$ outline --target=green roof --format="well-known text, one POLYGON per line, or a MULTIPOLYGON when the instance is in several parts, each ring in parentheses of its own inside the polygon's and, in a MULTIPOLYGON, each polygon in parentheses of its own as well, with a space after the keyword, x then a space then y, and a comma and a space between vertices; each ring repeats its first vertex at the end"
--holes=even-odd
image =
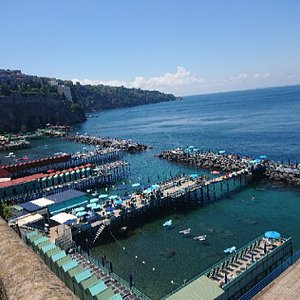
POLYGON ((83 288, 83 289, 87 289, 92 286, 96 284, 99 280, 98 279, 95 275, 92 275, 91 277, 81 282, 81 284, 83 288))
POLYGON ((211 300, 216 298, 225 292, 224 291, 224 290, 219 287, 216 282, 215 282, 207 277, 208 276, 203 275, 185 286, 184 286, 179 290, 165 299, 170 300, 183 300, 181 299, 197 300, 201 299, 202 300, 211 300))
POLYGON ((49 258, 53 256, 55 254, 61 251, 62 250, 58 247, 56 247, 46 252, 47 257, 49 257, 49 258))
POLYGON ((54 243, 50 243, 42 247, 42 252, 45 253, 51 250, 56 248, 56 245, 54 243))
POLYGON ((42 234, 38 233, 39 234, 34 235, 29 238, 29 239, 32 243, 33 241, 42 237, 42 234))
POLYGON ((107 287, 103 281, 99 281, 98 283, 90 287, 89 286, 89 290, 92 296, 94 296, 100 293, 101 293, 107 289, 107 287))
POLYGON ((91 277, 92 276, 91 272, 87 269, 82 272, 76 275, 75 274, 75 279, 77 283, 79 283, 91 277))
POLYGON ((68 270, 67 274, 68 273, 70 277, 73 277, 84 270, 84 268, 80 265, 78 265, 78 266, 69 270, 68 270))
POLYGON ((55 262, 61 259, 66 256, 66 255, 65 251, 61 250, 62 251, 58 252, 51 257, 52 261, 55 262))
POLYGON ((36 245, 37 245, 43 242, 48 240, 48 238, 43 236, 39 238, 34 240, 33 244, 36 245))
POLYGON ((109 298, 108 300, 122 300, 123 299, 121 295, 119 294, 115 294, 115 295, 109 298))
POLYGON ((32 237, 37 235, 39 233, 37 231, 34 231, 27 233, 27 235, 26 235, 28 239, 32 238, 32 237))
POLYGON ((71 261, 72 261, 71 257, 68 255, 62 258, 56 262, 59 267, 65 264, 70 262, 71 261))
POLYGON ((111 287, 108 288, 102 292, 94 296, 95 298, 95 299, 99 300, 108 299, 112 297, 113 295, 114 297, 114 293, 111 287))
POLYGON ((38 243, 38 248, 41 249, 45 246, 53 243, 50 242, 50 240, 48 240, 43 242, 39 244, 38 243))
POLYGON ((66 272, 78 266, 78 265, 77 261, 73 260, 70 261, 62 265, 63 270, 66 272))

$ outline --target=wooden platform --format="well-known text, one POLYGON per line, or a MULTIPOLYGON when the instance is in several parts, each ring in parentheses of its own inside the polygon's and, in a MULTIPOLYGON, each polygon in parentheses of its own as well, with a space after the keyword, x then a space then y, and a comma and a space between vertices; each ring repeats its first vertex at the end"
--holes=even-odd
POLYGON ((259 293, 252 299, 259 300, 273 300, 277 299, 283 300, 287 299, 288 300, 293 300, 300 299, 300 260, 290 267, 277 278, 267 286, 259 293))

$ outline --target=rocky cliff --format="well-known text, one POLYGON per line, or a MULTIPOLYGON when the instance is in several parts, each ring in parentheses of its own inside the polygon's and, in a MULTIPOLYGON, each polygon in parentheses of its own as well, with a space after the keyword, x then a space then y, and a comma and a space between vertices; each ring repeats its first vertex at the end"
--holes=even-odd
POLYGON ((69 102, 61 100, 57 95, 42 95, 22 96, 18 94, 12 94, 14 95, 0 97, 0 132, 17 132, 21 130, 26 131, 35 130, 36 128, 43 127, 48 123, 61 125, 66 124, 70 124, 85 120, 85 116, 83 111, 69 102))

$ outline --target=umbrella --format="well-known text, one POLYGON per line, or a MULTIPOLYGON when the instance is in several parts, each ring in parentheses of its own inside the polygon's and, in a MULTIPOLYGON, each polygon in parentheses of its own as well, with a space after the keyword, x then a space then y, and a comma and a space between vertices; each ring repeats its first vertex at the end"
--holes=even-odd
POLYGON ((132 184, 132 187, 139 187, 140 185, 140 183, 136 183, 132 184))
POLYGON ((108 194, 100 194, 98 198, 101 199, 107 198, 108 196, 108 194))
POLYGON ((197 173, 194 173, 190 175, 191 178, 195 178, 199 176, 197 173))
POLYGON ((114 208, 112 207, 108 207, 104 210, 106 210, 106 212, 110 212, 114 210, 114 208))
POLYGON ((92 198, 90 201, 90 203, 95 203, 99 201, 99 199, 97 198, 92 198))
POLYGON ((79 211, 81 212, 77 212, 76 215, 77 217, 81 217, 87 214, 87 212, 85 211, 79 211))
POLYGON ((90 208, 94 209, 93 210, 99 209, 102 207, 98 204, 96 204, 90 208))
POLYGON ((82 207, 79 207, 75 208, 75 212, 78 212, 86 210, 85 209, 85 208, 81 206, 82 207))
POLYGON ((118 198, 120 196, 116 195, 111 195, 110 197, 109 195, 109 200, 113 200, 118 198))
POLYGON ((151 185, 151 189, 154 190, 159 188, 160 186, 157 184, 153 184, 155 185, 151 185))
POLYGON ((266 155, 262 155, 258 157, 261 159, 267 159, 267 156, 266 155))
POLYGON ((275 231, 267 231, 267 233, 266 231, 264 235, 266 239, 267 238, 272 239, 277 239, 281 237, 280 233, 279 233, 275 231))
POLYGON ((113 203, 117 205, 118 205, 122 204, 122 200, 117 200, 113 203))

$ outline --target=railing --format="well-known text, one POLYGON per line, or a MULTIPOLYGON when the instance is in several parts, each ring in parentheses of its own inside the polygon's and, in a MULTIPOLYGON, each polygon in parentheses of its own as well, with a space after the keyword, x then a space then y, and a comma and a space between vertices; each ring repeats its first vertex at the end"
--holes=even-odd
MULTIPOLYGON (((254 245, 256 242, 260 241, 263 237, 263 235, 260 236, 241 247, 238 251, 231 255, 227 256, 209 268, 199 274, 185 283, 185 285, 187 285, 204 275, 206 275, 208 274, 219 267, 219 269, 222 265, 224 263, 228 261, 239 254, 250 246, 254 245)), ((179 291, 183 286, 179 286, 179 287, 171 291, 167 296, 163 297, 164 300, 173 294, 179 291)), ((252 264, 254 265, 260 262, 261 261, 257 261, 252 264)), ((226 285, 229 285, 232 281, 229 280, 226 285)), ((289 240, 291 238, 287 239, 286 238, 285 242, 289 240)), ((225 286, 224 284, 222 288, 226 287, 225 286)), ((239 274, 239 275, 243 273, 243 272, 239 274)), ((277 248, 280 247, 279 245, 277 248)))
POLYGON ((87 259, 88 260, 97 267, 101 269, 104 273, 108 275, 113 279, 117 281, 121 284, 126 288, 131 291, 138 297, 141 299, 145 300, 149 300, 151 299, 142 292, 135 287, 133 285, 131 288, 129 282, 124 279, 118 275, 112 272, 110 272, 110 270, 104 266, 97 260, 91 256, 86 253, 86 252, 82 250, 77 248, 77 252, 87 259))
POLYGON ((289 267, 295 263, 300 257, 300 251, 297 251, 296 253, 289 258, 283 263, 269 274, 260 281, 247 292, 241 297, 240 296, 239 300, 249 300, 251 299, 257 294, 265 287, 271 282, 275 279, 289 267))

